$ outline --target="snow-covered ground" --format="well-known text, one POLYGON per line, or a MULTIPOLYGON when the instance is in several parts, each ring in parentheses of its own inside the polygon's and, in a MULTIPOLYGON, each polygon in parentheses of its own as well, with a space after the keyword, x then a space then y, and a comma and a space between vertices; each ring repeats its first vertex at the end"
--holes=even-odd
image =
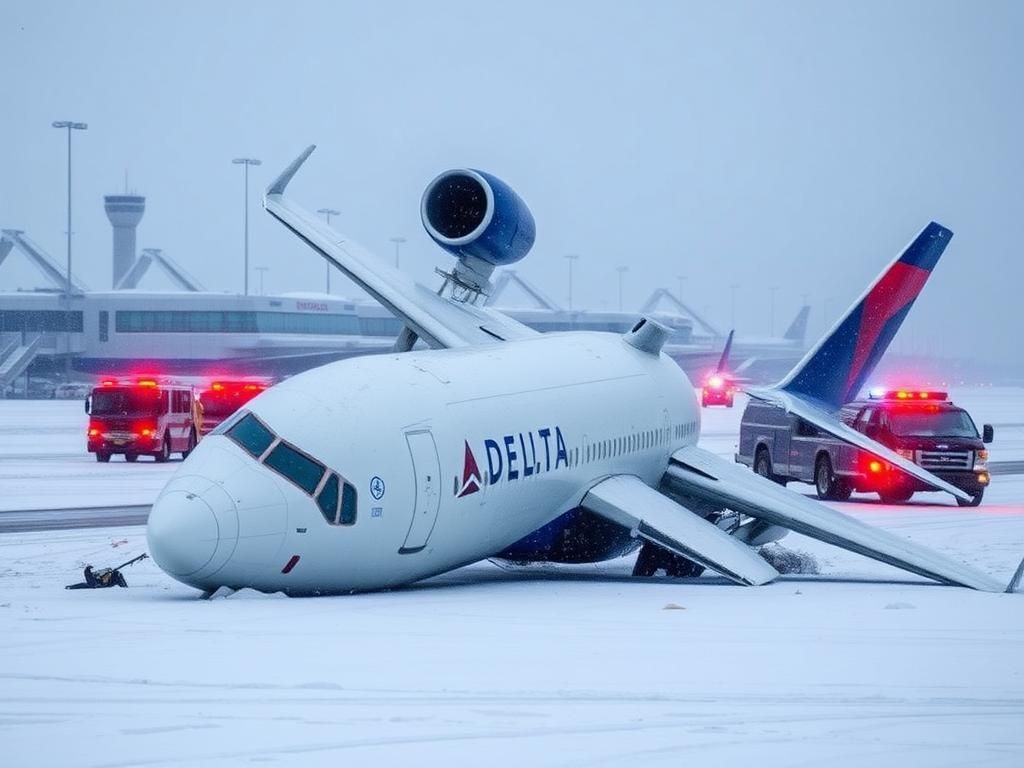
MULTIPOLYGON (((741 588, 711 577, 683 581, 631 580, 631 559, 585 568, 506 570, 485 562, 398 591, 345 597, 294 599, 245 593, 206 602, 146 561, 127 570, 129 589, 65 592, 84 564, 113 565, 145 550, 144 528, 0 534, 0 765, 7 766, 477 765, 586 766, 638 765, 779 766, 1024 766, 1024 595, 985 594, 931 584, 880 564, 795 535, 783 542, 816 557, 821 576, 790 576, 763 588, 741 588)), ((58 414, 68 403, 0 403, 0 504, 40 508, 152 500, 170 466, 97 464, 80 457, 82 423, 68 431, 58 414), (10 418, 38 405, 31 435, 10 418), (21 451, 40 458, 10 458, 21 451)), ((937 494, 905 507, 850 502, 836 507, 1008 579, 1024 552, 1024 476, 1000 476, 979 509, 959 509, 937 494)), ((727 428, 740 409, 704 411, 710 448, 729 454, 727 428)), ((1011 400, 977 421, 1024 423, 1011 400)))

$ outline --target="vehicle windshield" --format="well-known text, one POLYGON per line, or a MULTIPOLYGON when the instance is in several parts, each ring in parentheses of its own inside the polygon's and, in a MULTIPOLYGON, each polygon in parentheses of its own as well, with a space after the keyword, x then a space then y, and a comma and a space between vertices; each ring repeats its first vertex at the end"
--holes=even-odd
POLYGON ((147 388, 105 389, 94 390, 92 398, 91 414, 95 416, 153 416, 159 414, 160 393, 157 389, 147 388))
POLYGON ((229 396, 220 396, 211 392, 202 393, 201 400, 204 416, 211 417, 225 417, 235 412, 245 401, 241 398, 233 398, 229 396))
POLYGON ((894 434, 904 436, 928 437, 932 436, 974 438, 979 437, 976 428, 971 418, 965 411, 959 410, 927 411, 907 410, 905 411, 894 411, 889 414, 890 425, 894 434))

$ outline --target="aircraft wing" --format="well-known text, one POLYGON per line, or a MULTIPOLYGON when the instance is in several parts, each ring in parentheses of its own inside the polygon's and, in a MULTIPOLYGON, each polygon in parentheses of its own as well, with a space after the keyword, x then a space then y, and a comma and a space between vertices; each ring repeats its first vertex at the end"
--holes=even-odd
POLYGON ((362 288, 397 317, 431 348, 449 348, 531 337, 538 333, 496 310, 456 301, 441 296, 327 225, 324 221, 285 196, 285 189, 293 177, 315 148, 312 144, 268 187, 264 199, 264 208, 308 245, 362 288))
POLYGON ((987 591, 1004 591, 1004 586, 980 571, 893 534, 861 522, 807 497, 789 490, 746 469, 694 446, 689 446, 676 451, 671 458, 664 482, 670 492, 736 511, 940 582, 987 591))
POLYGON ((586 494, 581 505, 596 514, 631 529, 635 535, 713 570, 740 584, 759 585, 772 581, 780 574, 751 548, 693 512, 646 485, 636 476, 618 475, 602 480, 586 494))
POLYGON ((764 391, 755 389, 747 393, 752 397, 781 404, 787 411, 796 415, 832 436, 859 448, 938 490, 945 491, 962 500, 969 501, 972 497, 962 490, 940 478, 911 461, 901 456, 891 449, 853 429, 825 410, 815 406, 802 398, 780 390, 772 390, 764 391))

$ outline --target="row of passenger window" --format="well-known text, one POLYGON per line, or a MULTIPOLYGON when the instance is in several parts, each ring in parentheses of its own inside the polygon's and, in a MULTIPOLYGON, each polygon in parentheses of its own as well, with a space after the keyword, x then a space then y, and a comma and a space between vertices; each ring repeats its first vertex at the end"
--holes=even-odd
POLYGON ((644 450, 660 445, 669 440, 670 430, 673 438, 680 439, 685 436, 696 432, 696 422, 676 424, 671 428, 647 430, 615 438, 595 442, 586 446, 583 458, 585 462, 598 461, 613 457, 644 450))
POLYGON ((275 435, 270 429, 251 413, 246 412, 238 418, 233 419, 224 431, 214 430, 225 435, 257 460, 273 470, 316 499, 317 504, 326 521, 333 525, 352 525, 356 522, 357 506, 357 494, 354 487, 322 464, 275 435))

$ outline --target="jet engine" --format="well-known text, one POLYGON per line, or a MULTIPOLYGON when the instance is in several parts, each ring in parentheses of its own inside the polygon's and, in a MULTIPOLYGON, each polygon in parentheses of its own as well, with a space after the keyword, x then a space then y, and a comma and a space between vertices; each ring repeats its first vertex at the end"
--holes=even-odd
POLYGON ((459 263, 452 276, 468 288, 484 291, 489 277, 495 267, 510 265, 525 257, 535 241, 535 225, 533 217, 525 203, 505 182, 490 174, 472 169, 456 169, 441 173, 427 187, 421 200, 421 218, 427 232, 435 242, 458 259, 459 263))

